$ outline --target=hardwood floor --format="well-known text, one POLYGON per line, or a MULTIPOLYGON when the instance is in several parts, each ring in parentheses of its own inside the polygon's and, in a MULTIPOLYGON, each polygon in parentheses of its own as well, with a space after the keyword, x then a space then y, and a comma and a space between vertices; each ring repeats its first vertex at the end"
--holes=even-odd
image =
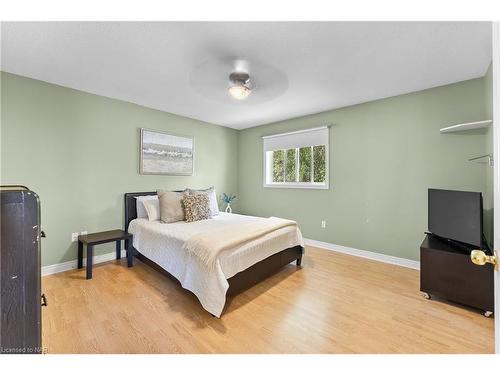
POLYGON ((301 269, 291 264, 274 276, 233 298, 221 319, 214 318, 202 308, 194 295, 182 289, 177 282, 160 274, 138 261, 133 268, 126 268, 126 260, 105 263, 95 266, 93 280, 85 280, 85 270, 76 270, 44 277, 42 281, 43 291, 48 296, 49 306, 43 309, 43 345, 49 353, 492 353, 494 349, 494 320, 486 318, 474 311, 437 301, 423 299, 419 292, 419 276, 418 271, 315 248, 308 247, 301 269))

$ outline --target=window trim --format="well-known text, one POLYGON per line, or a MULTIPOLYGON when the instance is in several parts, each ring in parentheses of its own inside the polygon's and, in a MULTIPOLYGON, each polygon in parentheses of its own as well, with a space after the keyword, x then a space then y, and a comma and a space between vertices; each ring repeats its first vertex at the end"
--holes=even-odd
MULTIPOLYGON (((325 145, 325 183, 303 182, 289 182, 267 183, 267 156, 264 147, 262 147, 263 153, 263 187, 268 188, 285 188, 308 189, 313 189, 328 190, 330 186, 330 169, 329 171, 330 163, 330 136, 325 145)), ((322 126, 317 128, 313 128, 269 136, 271 137, 304 132, 323 128, 322 126)), ((314 175, 314 163, 312 163, 311 170, 312 177, 314 175)), ((296 151, 296 160, 300 154, 296 151)), ((297 163, 296 174, 298 174, 298 165, 297 163)), ((331 126, 324 126, 329 128, 331 126)), ((286 175, 286 168, 285 170, 285 177, 286 175)), ((286 161, 286 154, 285 159, 286 161)))

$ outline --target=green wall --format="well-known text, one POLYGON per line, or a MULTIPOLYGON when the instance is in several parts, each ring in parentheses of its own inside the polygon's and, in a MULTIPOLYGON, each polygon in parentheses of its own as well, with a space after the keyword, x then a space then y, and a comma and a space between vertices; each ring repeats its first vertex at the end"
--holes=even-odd
MULTIPOLYGON (((43 266, 76 259, 76 244, 70 242, 71 233, 84 230, 91 232, 123 227, 123 192, 213 186, 219 191, 238 193, 237 210, 242 213, 265 216, 272 215, 297 219, 306 238, 418 260, 418 248, 427 224, 426 192, 428 187, 482 191, 485 195, 486 216, 492 213, 492 171, 484 165, 471 163, 466 159, 489 152, 492 143, 490 130, 441 135, 438 128, 457 123, 484 119, 491 114, 491 70, 482 78, 239 131, 195 120, 6 73, 1 73, 1 184, 25 184, 41 196, 43 228, 48 236, 43 243, 43 266), (262 136, 315 126, 332 123, 330 135, 330 190, 263 188, 262 136), (195 136, 195 176, 189 177, 138 175, 139 130, 143 127, 195 136), (327 220, 327 229, 320 229, 321 220, 327 220)), ((111 252, 112 246, 100 246, 98 253, 111 252)))
POLYGON ((485 131, 441 135, 438 129, 458 123, 485 119, 485 100, 486 92, 484 79, 480 78, 418 92, 380 100, 244 130, 239 132, 239 207, 242 212, 255 215, 275 215, 297 220, 306 238, 412 259, 419 259, 419 246, 427 226, 427 187, 486 192, 486 174, 484 165, 467 162, 468 158, 485 154, 485 131), (330 134, 330 190, 263 188, 263 157, 261 136, 318 126, 332 123, 330 134), (326 230, 320 227, 321 220, 327 220, 326 230))
MULTIPOLYGON (((215 186, 218 192, 237 192, 237 131, 171 114, 14 75, 1 73, 1 184, 25 184, 40 195, 42 210, 42 226, 47 234, 42 247, 42 265, 48 265, 76 259, 76 244, 71 242, 71 233, 86 230, 90 232, 106 230, 123 227, 123 192, 150 191, 158 188, 177 189, 215 186), (139 175, 138 170, 139 130, 142 127, 195 136, 195 172, 193 177, 139 175)), ((96 248, 97 253, 111 252, 112 246, 103 245, 96 248)))

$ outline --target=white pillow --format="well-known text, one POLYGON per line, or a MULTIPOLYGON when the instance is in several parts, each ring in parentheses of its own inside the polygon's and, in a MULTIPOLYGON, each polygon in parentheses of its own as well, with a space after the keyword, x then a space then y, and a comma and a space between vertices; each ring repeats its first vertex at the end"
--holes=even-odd
POLYGON ((210 218, 212 218, 218 215, 219 215, 219 211, 216 192, 214 187, 210 187, 210 188, 204 190, 200 190, 188 189, 189 194, 195 195, 200 194, 204 194, 208 195, 210 212, 209 211, 210 218))
POLYGON ((142 202, 146 212, 149 221, 156 221, 160 220, 160 200, 158 199, 148 199, 150 200, 145 200, 142 202))
POLYGON ((148 218, 148 214, 144 206, 144 201, 153 200, 154 202, 154 200, 158 201, 158 207, 159 205, 158 195, 149 195, 147 196, 139 196, 135 197, 137 201, 136 204, 137 218, 148 218))

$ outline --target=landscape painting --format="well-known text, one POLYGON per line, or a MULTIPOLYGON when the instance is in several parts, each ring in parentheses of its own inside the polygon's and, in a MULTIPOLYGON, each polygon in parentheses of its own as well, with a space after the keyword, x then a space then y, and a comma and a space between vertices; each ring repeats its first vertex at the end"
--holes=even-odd
POLYGON ((140 170, 140 174, 155 174, 178 175, 193 175, 194 145, 194 141, 192 137, 184 137, 146 129, 141 129, 140 170))

